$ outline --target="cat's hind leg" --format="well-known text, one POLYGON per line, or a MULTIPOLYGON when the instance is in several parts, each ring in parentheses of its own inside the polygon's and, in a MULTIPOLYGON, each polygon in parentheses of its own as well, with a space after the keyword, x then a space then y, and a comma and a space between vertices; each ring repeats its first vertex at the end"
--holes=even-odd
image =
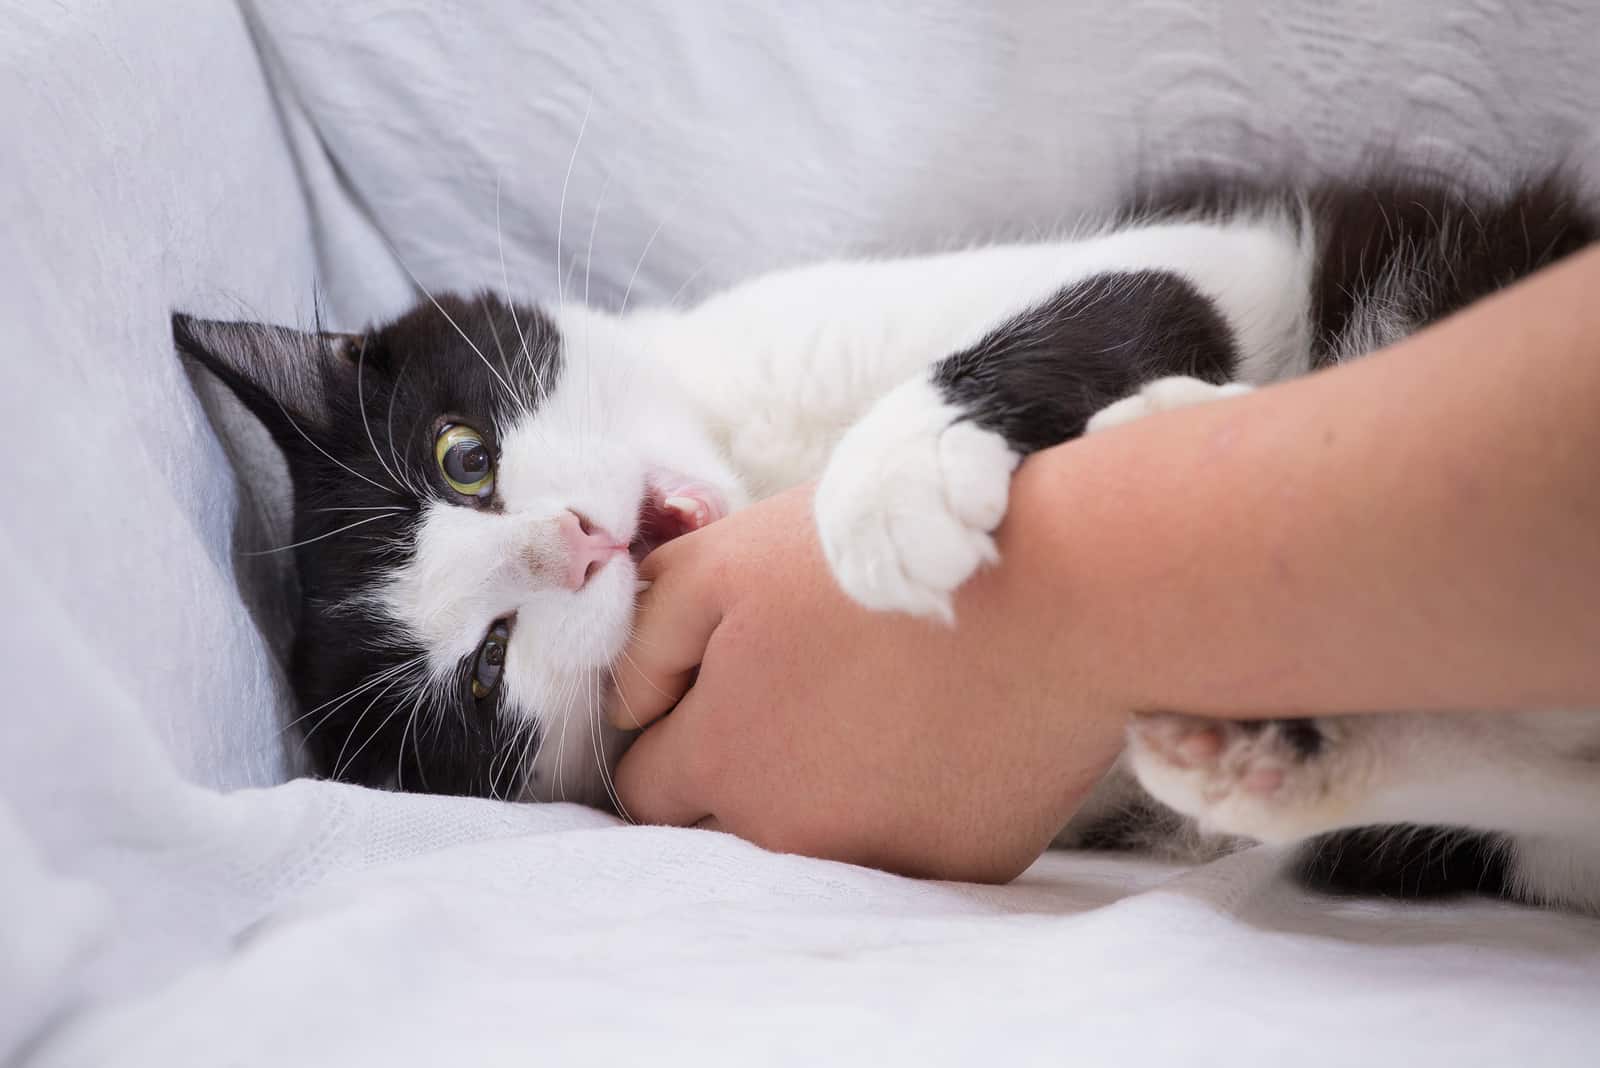
POLYGON ((1589 712, 1534 713, 1404 713, 1240 722, 1160 713, 1137 717, 1130 731, 1129 761, 1141 785, 1162 803, 1197 820, 1204 830, 1270 842, 1295 842, 1358 828, 1379 828, 1322 840, 1300 863, 1322 881, 1354 888, 1412 885, 1421 886, 1442 859, 1469 866, 1457 874, 1510 896, 1600 911, 1600 714, 1589 712))

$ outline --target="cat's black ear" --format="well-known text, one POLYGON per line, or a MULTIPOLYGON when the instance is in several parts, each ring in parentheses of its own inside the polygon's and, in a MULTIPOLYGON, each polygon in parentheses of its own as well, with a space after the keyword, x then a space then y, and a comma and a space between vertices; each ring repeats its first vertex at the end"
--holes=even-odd
POLYGON ((322 428, 329 419, 329 397, 336 391, 352 388, 358 360, 364 357, 366 342, 362 335, 304 331, 260 323, 207 320, 176 313, 171 318, 175 346, 180 353, 195 359, 223 381, 282 443, 297 439, 297 429, 322 428))

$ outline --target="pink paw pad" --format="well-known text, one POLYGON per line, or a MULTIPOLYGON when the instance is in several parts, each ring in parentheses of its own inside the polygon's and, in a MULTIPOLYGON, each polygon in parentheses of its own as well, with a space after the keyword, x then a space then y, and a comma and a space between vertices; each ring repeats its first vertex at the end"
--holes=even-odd
POLYGON ((1177 743, 1176 754, 1188 767, 1214 763, 1223 749, 1223 740, 1219 731, 1209 727, 1194 730, 1177 743))
POLYGON ((1144 716, 1135 721, 1135 729, 1146 746, 1169 762, 1181 768, 1191 768, 1214 763, 1223 750, 1224 740, 1221 731, 1212 726, 1179 716, 1169 715, 1144 716))
POLYGON ((1269 797, 1280 789, 1285 779, 1285 773, 1283 769, 1275 767, 1257 767, 1249 770, 1241 780, 1241 785, 1246 792, 1262 798, 1269 797))

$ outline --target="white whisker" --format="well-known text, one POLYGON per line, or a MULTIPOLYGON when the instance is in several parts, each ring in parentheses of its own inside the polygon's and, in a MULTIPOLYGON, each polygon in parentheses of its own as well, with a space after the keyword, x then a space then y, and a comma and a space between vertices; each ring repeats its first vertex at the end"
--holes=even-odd
POLYGON ((522 405, 521 398, 510 384, 493 365, 482 351, 460 325, 442 306, 430 291, 423 285, 418 277, 400 255, 399 250, 385 237, 384 239, 395 259, 416 286, 470 348, 499 383, 513 404, 522 405))
MULTIPOLYGON (((343 771, 349 768, 345 761, 345 752, 366 716, 384 695, 402 680, 403 676, 397 676, 388 683, 374 695, 350 729, 334 763, 331 777, 336 780, 340 779, 343 771)), ((389 721, 398 708, 383 719, 375 731, 370 733, 360 747, 349 757, 352 764, 364 749, 389 721)))
POLYGON ((556 278, 558 286, 558 309, 565 310, 565 293, 563 253, 564 219, 568 188, 576 160, 592 110, 593 96, 592 91, 589 96, 564 176, 558 208, 558 218, 556 252, 556 278))
MULTIPOLYGON (((404 790, 403 775, 403 759, 405 743, 408 733, 411 737, 417 756, 417 768, 425 789, 427 785, 422 768, 421 754, 417 739, 419 733, 415 730, 417 718, 426 694, 426 685, 415 686, 415 693, 406 722, 403 728, 396 755, 396 787, 404 790)), ((407 698, 413 697, 408 693, 407 698)))
POLYGON ((318 542, 372 522, 392 516, 403 514, 401 510, 394 510, 382 514, 374 515, 320 535, 289 544, 265 550, 245 552, 239 555, 250 557, 268 555, 289 550, 313 543, 318 542))
MULTIPOLYGON (((391 396, 386 415, 386 435, 389 442, 390 456, 397 469, 403 470, 404 466, 395 451, 393 427, 393 417, 395 405, 400 389, 400 383, 410 366, 411 358, 409 355, 397 373, 391 386, 391 396)), ((413 490, 413 495, 420 498, 424 495, 413 490)), ((410 489, 411 483, 408 477, 406 484, 410 489)))
POLYGON ((533 794, 534 780, 534 770, 538 749, 537 743, 544 733, 538 723, 529 723, 523 734, 522 746, 518 756, 518 762, 523 771, 524 776, 519 794, 520 799, 536 799, 533 794))
MULTIPOLYGON (((403 481, 390 467, 379 451, 371 431, 366 408, 363 386, 364 363, 368 342, 367 336, 363 335, 357 359, 356 398, 361 415, 363 427, 375 458, 383 468, 385 472, 396 485, 406 485, 403 481)), ((409 484, 405 488, 410 489, 409 484)))
POLYGON ((279 731, 280 735, 323 709, 334 706, 310 728, 303 734, 302 741, 307 740, 341 707, 354 697, 411 667, 422 658, 419 656, 389 668, 361 681, 355 686, 341 694, 305 712, 291 720, 279 731))
MULTIPOLYGON (((603 782, 607 792, 620 817, 629 824, 637 823, 622 802, 615 786, 614 777, 600 745, 599 737, 603 733, 602 718, 604 714, 603 701, 597 700, 594 719, 596 736, 597 759, 600 764, 603 782)), ((617 680, 613 667, 607 663, 606 667, 613 689, 617 688, 617 680)))
POLYGON ((654 229, 644 246, 629 277, 617 315, 619 319, 625 316, 629 300, 636 281, 644 263, 655 242, 665 225, 668 218, 664 217, 654 229))
POLYGON ((676 307, 680 298, 689 287, 711 264, 712 260, 706 260, 691 273, 667 301, 667 307, 676 307))
MULTIPOLYGON (((542 371, 534 360, 528 345, 528 334, 524 332, 518 318, 516 302, 511 292, 505 255, 501 223, 500 180, 498 174, 496 180, 495 205, 496 237, 502 276, 503 288, 523 359, 534 376, 538 398, 543 398, 548 393, 543 377, 542 371)), ((530 321, 529 329, 530 333, 533 325, 530 321)))
POLYGON ((309 444, 328 460, 351 475, 386 493, 399 493, 399 487, 385 486, 354 470, 331 455, 311 438, 293 419, 281 402, 274 399, 288 424, 309 444))
POLYGON ((584 305, 589 307, 590 299, 590 285, 593 247, 598 223, 602 208, 612 182, 612 176, 607 174, 593 209, 585 256, 584 295, 584 305))
MULTIPOLYGON (((581 447, 590 430, 594 408, 593 383, 593 366, 594 352, 592 342, 592 330, 593 316, 585 317, 585 357, 582 361, 585 373, 584 393, 585 404, 579 430, 579 443, 581 447)), ((610 187, 612 178, 608 173, 593 209, 585 257, 584 294, 584 306, 588 309, 590 300, 590 284, 593 246, 602 207, 610 187)))

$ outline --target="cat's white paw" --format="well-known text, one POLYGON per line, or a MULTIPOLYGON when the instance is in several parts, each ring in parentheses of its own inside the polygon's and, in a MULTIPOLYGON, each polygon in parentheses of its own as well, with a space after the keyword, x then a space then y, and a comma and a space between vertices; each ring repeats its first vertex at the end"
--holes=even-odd
POLYGON ((1205 831, 1245 836, 1264 842, 1294 841, 1341 825, 1348 806, 1350 778, 1354 771, 1338 750, 1344 726, 1337 719, 1236 721, 1162 713, 1136 716, 1129 730, 1129 759, 1140 784, 1158 801, 1197 820, 1205 831))
POLYGON ((1091 417, 1086 426, 1086 433, 1091 433, 1128 423, 1152 414, 1196 405, 1252 392, 1252 387, 1247 384, 1234 382, 1217 384, 1186 376, 1171 376, 1149 382, 1133 394, 1107 406, 1091 417))
POLYGON ((979 568, 997 559, 992 533, 1005 515, 1011 476, 1020 459, 1001 436, 967 421, 926 381, 913 381, 886 395, 839 443, 817 488, 815 509, 822 546, 834 574, 844 591, 864 607, 954 621, 950 595, 979 568))

